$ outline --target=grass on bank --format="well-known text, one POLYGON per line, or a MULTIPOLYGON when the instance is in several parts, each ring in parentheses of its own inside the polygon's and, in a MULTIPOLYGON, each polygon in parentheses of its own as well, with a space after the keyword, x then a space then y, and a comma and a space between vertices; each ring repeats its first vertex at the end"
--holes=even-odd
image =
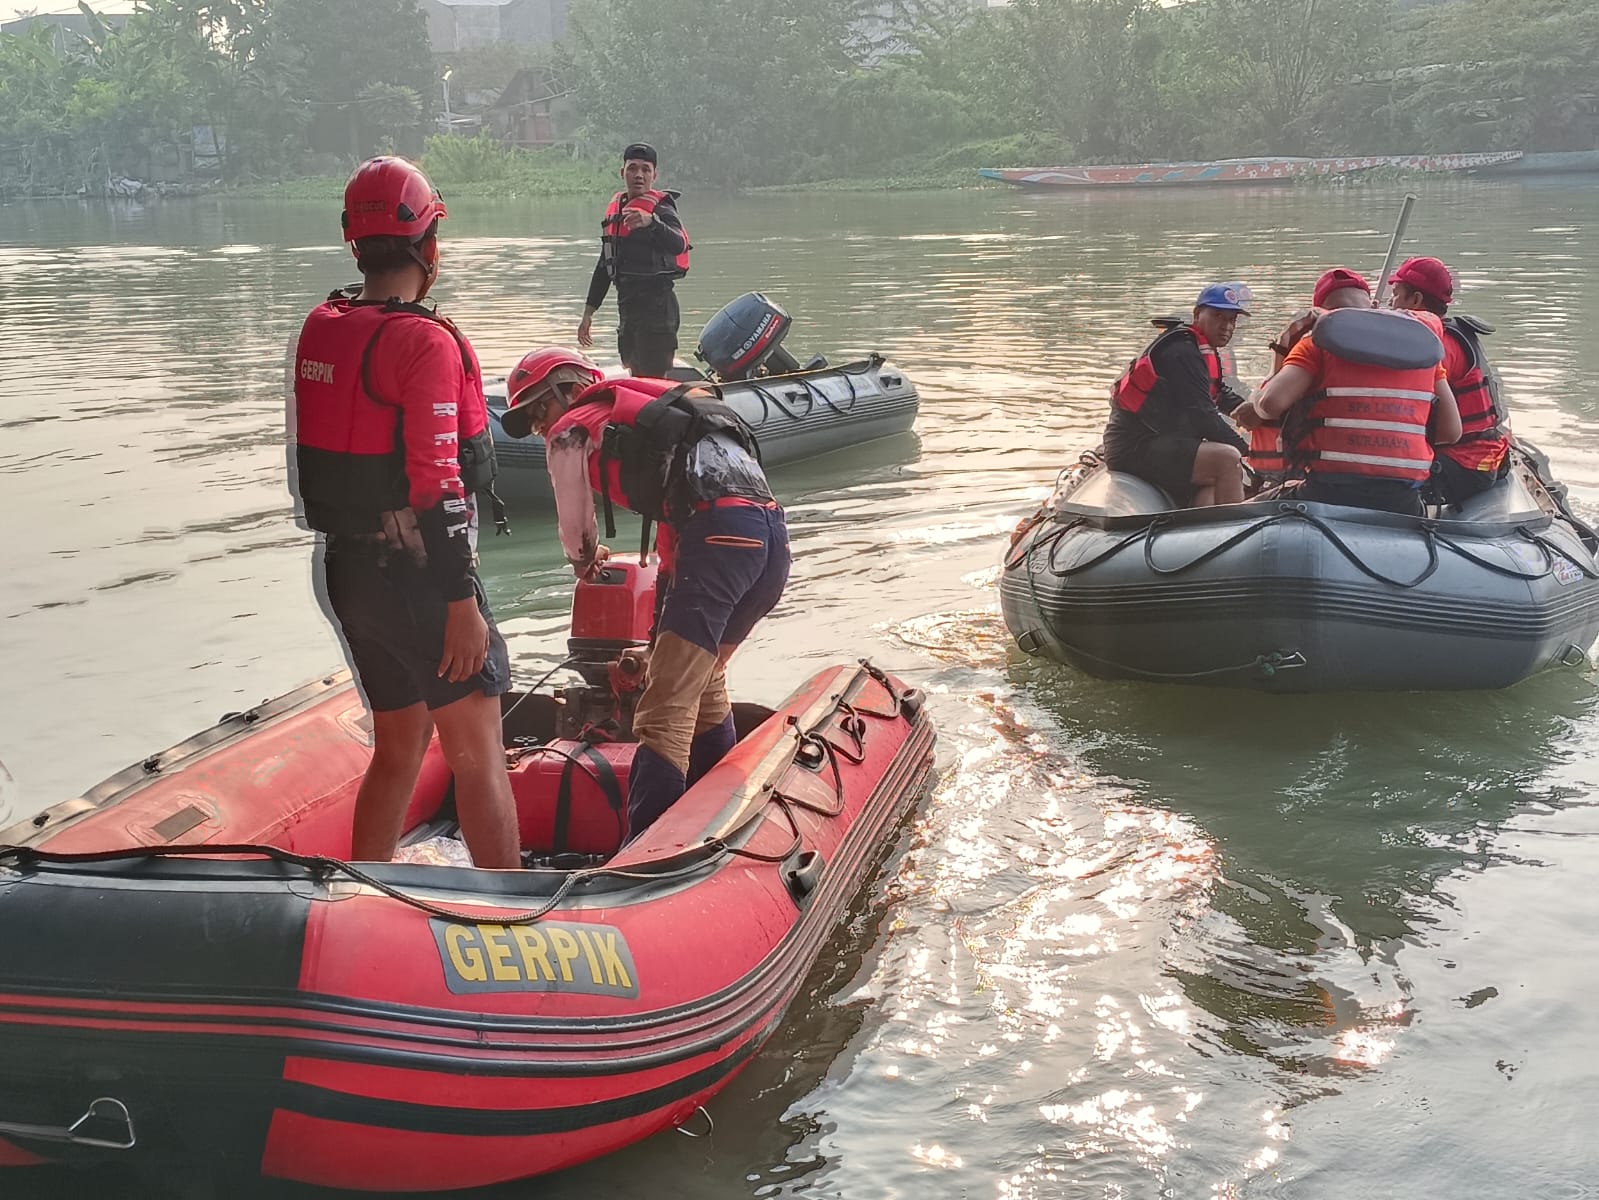
MULTIPOLYGON (((470 138, 435 136, 428 140, 420 162, 429 177, 447 197, 533 198, 604 193, 618 186, 615 165, 576 158, 559 149, 530 151, 506 147, 490 136, 470 138)), ((1031 165, 1059 159, 1059 149, 1034 136, 1023 136, 966 144, 936 153, 877 163, 853 175, 835 176, 836 164, 818 162, 811 173, 785 183, 748 187, 744 191, 844 191, 863 192, 965 188, 996 185, 977 176, 978 167, 1017 164, 1031 165)), ((337 200, 342 194, 345 176, 325 175, 240 186, 228 190, 237 197, 292 200, 337 200)))

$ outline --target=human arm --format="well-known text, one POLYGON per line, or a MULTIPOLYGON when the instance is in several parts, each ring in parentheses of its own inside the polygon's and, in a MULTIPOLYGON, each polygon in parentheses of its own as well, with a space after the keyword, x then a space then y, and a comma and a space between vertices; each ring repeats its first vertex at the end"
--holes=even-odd
POLYGON ((1265 421, 1280 420, 1309 390, 1313 377, 1310 371, 1301 365, 1290 364, 1285 366, 1270 378, 1255 395, 1251 403, 1265 421))
MULTIPOLYGON (((655 246, 669 255, 676 256, 688 248, 687 236, 673 202, 669 199, 657 205, 649 221, 644 223, 655 246)), ((624 210, 624 218, 629 213, 637 210, 624 210)))
POLYGON ((1435 445, 1446 445, 1458 441, 1464 431, 1456 400, 1445 376, 1441 372, 1435 383, 1435 401, 1429 433, 1429 440, 1435 445))
POLYGON ((438 676, 460 683, 480 671, 489 651, 489 629, 478 607, 470 524, 470 503, 460 475, 460 423, 465 394, 463 348, 441 324, 420 320, 404 324, 405 337, 388 340, 389 353, 373 356, 373 391, 400 408, 409 504, 426 554, 428 572, 447 604, 438 676))
POLYGON ((587 429, 575 425, 563 431, 546 446, 546 459, 557 511, 557 527, 564 554, 576 573, 582 577, 602 558, 588 469, 588 457, 593 448, 587 429))
POLYGON ((592 345, 591 329, 593 316, 601 306, 609 290, 611 281, 603 255, 596 263, 585 300, 584 311, 578 329, 577 337, 580 345, 586 348, 592 345))

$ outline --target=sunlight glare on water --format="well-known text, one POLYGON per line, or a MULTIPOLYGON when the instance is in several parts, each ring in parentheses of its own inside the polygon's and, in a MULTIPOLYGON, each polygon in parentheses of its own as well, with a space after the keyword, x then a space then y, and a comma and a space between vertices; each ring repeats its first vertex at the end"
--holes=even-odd
MULTIPOLYGON (((681 287, 685 358, 702 323, 741 291, 763 289, 793 312, 795 354, 883 352, 920 386, 918 432, 774 472, 797 553, 789 592, 732 666, 736 694, 771 704, 822 665, 868 655, 926 691, 940 729, 939 780, 834 938, 779 1033, 712 1106, 712 1138, 663 1137, 554 1178, 493 1189, 491 1197, 996 1197, 1555 1195, 1599 1177, 1586 1119, 1599 1103, 1588 947, 1599 920, 1595 686, 1580 672, 1483 695, 1275 697, 1097 681, 1020 655, 997 614, 998 565, 1007 536, 1103 425, 1108 386, 1152 333, 1150 315, 1185 309, 1205 282, 1242 277, 1258 298, 1237 342, 1246 381, 1265 372, 1267 343, 1327 265, 1377 271, 1400 196, 1383 188, 1075 196, 983 190, 942 194, 685 196, 695 267, 681 287)), ((0 754, 17 783, 0 801, 0 824, 28 815, 236 710, 321 674, 339 653, 310 588, 310 542, 287 518, 282 427, 286 349, 307 308, 352 274, 331 206, 207 200, 145 207, 69 203, 0 206, 0 264, 10 284, 0 342, 0 501, 12 515, 14 557, 0 590, 0 646, 10 687, 0 754)), ((1542 444, 1588 514, 1599 495, 1599 371, 1587 349, 1599 311, 1599 191, 1579 182, 1428 184, 1405 250, 1440 255, 1462 273, 1461 308, 1499 326, 1488 345, 1507 382, 1517 432, 1542 444)), ((571 339, 594 254, 591 205, 452 202, 438 296, 495 373, 535 345, 571 339)), ((572 584, 544 512, 512 511, 513 538, 484 540, 484 578, 523 680, 562 656, 572 584)), ((75 1179, 44 1172, 6 1183, 7 1196, 74 1196, 75 1179)))

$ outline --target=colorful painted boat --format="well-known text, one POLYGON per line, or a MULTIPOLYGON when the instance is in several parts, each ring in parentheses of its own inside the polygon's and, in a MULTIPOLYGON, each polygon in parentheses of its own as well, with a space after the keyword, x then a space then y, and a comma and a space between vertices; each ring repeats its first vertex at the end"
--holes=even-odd
POLYGON ((1208 161, 1022 168, 981 168, 979 174, 985 178, 1026 186, 1077 187, 1165 186, 1181 184, 1271 184, 1315 177, 1335 176, 1382 168, 1421 172, 1456 172, 1503 166, 1522 159, 1522 151, 1428 155, 1385 155, 1314 158, 1304 157, 1259 157, 1208 161))
MULTIPOLYGON (((689 1121, 762 1047, 930 778, 934 733, 920 693, 864 662, 820 671, 776 710, 736 704, 740 743, 642 836, 618 851, 634 743, 574 737, 594 689, 506 698, 506 750, 528 870, 491 872, 458 865, 348 863, 353 799, 370 756, 366 711, 347 674, 331 676, 215 726, 0 834, 0 1170, 49 1162, 218 1168, 325 1186, 391 1193, 484 1185, 568 1167, 689 1121)), ((451 842, 451 773, 434 746, 408 812, 409 841, 451 842)))

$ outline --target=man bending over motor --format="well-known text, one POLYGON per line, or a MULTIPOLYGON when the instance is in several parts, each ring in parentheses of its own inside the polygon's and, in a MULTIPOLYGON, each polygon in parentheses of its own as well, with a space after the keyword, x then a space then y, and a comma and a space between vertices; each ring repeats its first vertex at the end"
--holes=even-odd
POLYGON ((752 433, 739 417, 702 388, 652 379, 601 379, 600 371, 575 351, 549 348, 532 352, 510 373, 504 427, 513 437, 535 431, 544 436, 562 546, 578 577, 588 577, 610 554, 598 541, 593 492, 613 503, 664 524, 658 544, 663 574, 671 577, 632 726, 640 744, 633 764, 629 792, 627 841, 636 838, 733 747, 735 734, 725 675, 726 661, 780 598, 789 575, 790 549, 783 512, 771 494, 752 433))

